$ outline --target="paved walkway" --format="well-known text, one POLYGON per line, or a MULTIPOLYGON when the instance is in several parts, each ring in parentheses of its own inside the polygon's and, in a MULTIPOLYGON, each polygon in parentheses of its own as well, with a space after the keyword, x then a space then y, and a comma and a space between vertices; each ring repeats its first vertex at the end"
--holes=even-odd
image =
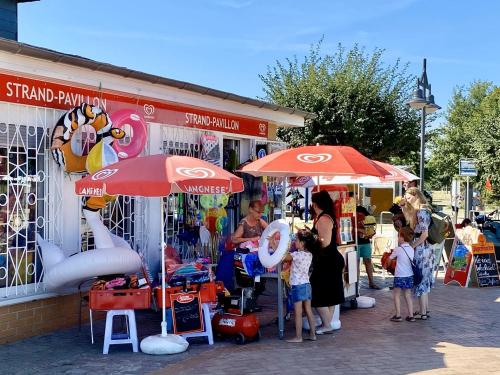
MULTIPOLYGON (((365 279, 361 287, 362 294, 376 297, 377 307, 370 309, 345 310, 341 314, 342 328, 333 335, 320 336, 318 341, 299 344, 290 344, 277 339, 277 327, 274 323, 275 313, 274 296, 267 297, 261 319, 263 326, 263 338, 260 342, 239 346, 229 341, 216 343, 212 348, 202 341, 194 341, 186 353, 170 356, 150 356, 140 353, 132 353, 129 346, 112 346, 109 355, 102 355, 102 342, 103 322, 96 323, 96 344, 91 346, 87 326, 79 333, 77 328, 62 331, 21 341, 16 343, 0 346, 0 374, 7 374, 163 374, 190 374, 203 375, 227 373, 240 374, 312 374, 317 372, 344 374, 500 374, 500 288, 466 289, 455 286, 444 286, 441 279, 431 294, 431 318, 426 321, 392 323, 388 318, 393 314, 391 292, 388 288, 378 291, 367 289, 365 279)), ((159 314, 142 313, 138 319, 140 337, 159 332, 159 314)), ((293 322, 286 322, 287 336, 292 335, 293 322)), ((377 278, 379 285, 389 286, 390 280, 382 280, 379 274, 377 278)))

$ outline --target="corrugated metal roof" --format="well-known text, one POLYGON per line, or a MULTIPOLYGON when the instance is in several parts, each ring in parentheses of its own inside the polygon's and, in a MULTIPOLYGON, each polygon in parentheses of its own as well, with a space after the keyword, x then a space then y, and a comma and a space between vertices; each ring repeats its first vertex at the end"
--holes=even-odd
POLYGON ((227 92, 206 87, 190 83, 141 72, 124 67, 120 67, 107 63, 100 62, 86 58, 77 55, 67 54, 48 49, 6 39, 0 37, 0 50, 26 56, 70 65, 88 69, 135 79, 147 82, 190 91, 200 94, 219 98, 257 107, 285 113, 287 114, 300 116, 306 119, 314 119, 316 114, 297 109, 277 105, 256 99, 246 97, 227 92))

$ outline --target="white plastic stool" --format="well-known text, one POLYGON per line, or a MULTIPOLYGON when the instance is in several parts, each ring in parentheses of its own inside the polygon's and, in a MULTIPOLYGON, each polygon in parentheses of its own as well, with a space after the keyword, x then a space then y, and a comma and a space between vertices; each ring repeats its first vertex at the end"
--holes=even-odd
POLYGON ((138 352, 138 344, 136 322, 135 317, 135 313, 133 309, 129 309, 125 310, 110 310, 107 312, 106 321, 104 341, 103 350, 103 354, 108 354, 110 345, 119 344, 132 344, 133 352, 138 352), (123 315, 127 318, 126 319, 127 332, 123 338, 122 335, 113 335, 113 320, 114 316, 119 316, 123 315))
POLYGON ((209 345, 213 345, 214 343, 213 337, 213 333, 211 321, 209 304, 207 303, 202 303, 203 318, 205 330, 202 332, 197 332, 184 334, 180 335, 185 338, 194 337, 207 337, 209 345))

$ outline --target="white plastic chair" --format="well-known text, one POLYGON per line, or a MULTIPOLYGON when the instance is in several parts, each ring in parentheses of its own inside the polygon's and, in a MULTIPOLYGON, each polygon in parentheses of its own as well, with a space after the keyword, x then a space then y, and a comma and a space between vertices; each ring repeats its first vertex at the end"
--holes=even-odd
POLYGON ((211 320, 210 312, 210 308, 208 303, 203 303, 202 306, 203 318, 205 331, 183 334, 181 335, 185 338, 194 337, 207 337, 209 345, 213 345, 214 344, 212 327, 211 320))

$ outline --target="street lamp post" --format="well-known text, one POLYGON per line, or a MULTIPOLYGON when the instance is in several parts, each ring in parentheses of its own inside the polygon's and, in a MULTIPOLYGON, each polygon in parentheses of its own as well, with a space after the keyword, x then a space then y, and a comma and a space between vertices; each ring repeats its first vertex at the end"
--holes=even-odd
POLYGON ((412 98, 406 103, 412 108, 422 110, 421 119, 421 132, 420 155, 420 190, 424 192, 424 175, 425 153, 425 128, 426 114, 430 114, 442 108, 434 103, 434 96, 431 92, 431 85, 429 84, 426 72, 426 60, 424 57, 423 64, 423 71, 420 79, 417 78, 417 88, 414 92, 412 98))

